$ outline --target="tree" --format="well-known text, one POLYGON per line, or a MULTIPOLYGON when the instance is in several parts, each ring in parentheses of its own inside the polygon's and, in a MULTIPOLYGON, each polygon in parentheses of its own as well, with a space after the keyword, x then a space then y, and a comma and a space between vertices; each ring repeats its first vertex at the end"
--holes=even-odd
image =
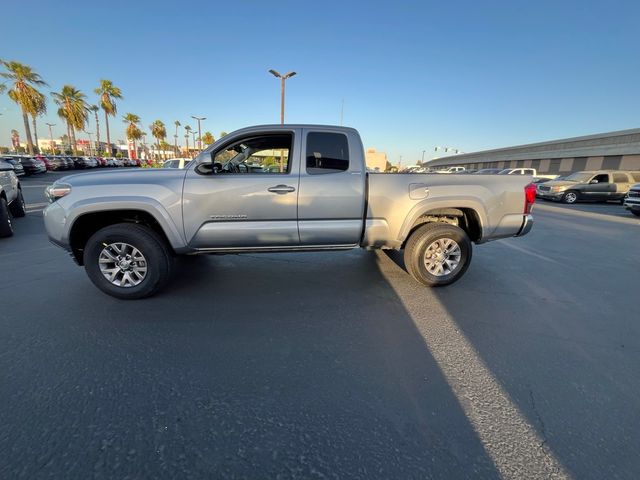
POLYGON ((112 151, 111 148, 110 134, 108 118, 110 116, 116 117, 117 109, 115 99, 123 99, 121 90, 117 87, 110 80, 100 79, 100 86, 93 91, 100 96, 100 105, 105 114, 105 125, 107 140, 107 148, 110 157, 112 151))
POLYGON ((73 147, 73 151, 77 154, 77 146, 75 134, 75 130, 84 130, 88 116, 87 105, 85 101, 86 96, 82 92, 71 85, 64 85, 60 92, 51 92, 55 103, 60 107, 58 110, 58 116, 66 122, 73 147))
POLYGON ((209 132, 208 131, 204 133, 202 137, 202 141, 204 144, 205 145, 209 145, 215 142, 214 136, 209 132))
POLYGON ((187 155, 189 156, 189 138, 192 128, 188 125, 187 124, 184 128, 186 133, 185 132, 186 146, 187 155))
POLYGON ((166 129, 164 123, 160 120, 156 120, 149 126, 152 136, 157 140, 157 147, 156 160, 160 154, 160 144, 166 137, 166 129))
POLYGON ((134 145, 134 152, 138 152, 137 151, 136 141, 142 138, 143 133, 139 127, 140 117, 136 115, 131 113, 127 113, 123 118, 124 122, 128 124, 126 131, 127 138, 133 141, 134 145))
POLYGON ((220 133, 220 138, 225 137, 223 136, 227 135, 227 132, 223 131, 220 133))
POLYGON ((20 106, 22 113, 29 154, 34 154, 34 148, 30 129, 28 115, 38 115, 41 107, 41 103, 43 95, 36 89, 36 86, 45 86, 47 85, 37 73, 29 66, 13 61, 8 62, 0 60, 0 64, 8 71, 0 73, 0 76, 9 80, 13 83, 9 90, 8 95, 10 99, 20 106))
POLYGON ((177 119, 174 123, 175 127, 174 143, 174 147, 176 156, 178 156, 178 129, 181 125, 181 124, 177 119))
POLYGON ((34 105, 35 111, 30 112, 32 117, 33 130, 34 138, 34 146, 35 150, 39 152, 39 144, 38 140, 37 129, 36 118, 46 113, 47 109, 46 103, 46 99, 45 95, 38 91, 36 101, 34 105))
MULTIPOLYGON (((162 151, 166 152, 171 146, 170 145, 170 144, 163 139, 160 143, 160 147, 162 151)), ((164 158, 165 156, 165 161, 167 158, 167 156, 165 152, 164 158)))
POLYGON ((96 137, 97 147, 96 151, 100 153, 100 137, 99 120, 98 115, 99 107, 96 105, 90 105, 89 107, 88 105, 88 110, 92 112, 94 115, 94 117, 96 125, 96 137))

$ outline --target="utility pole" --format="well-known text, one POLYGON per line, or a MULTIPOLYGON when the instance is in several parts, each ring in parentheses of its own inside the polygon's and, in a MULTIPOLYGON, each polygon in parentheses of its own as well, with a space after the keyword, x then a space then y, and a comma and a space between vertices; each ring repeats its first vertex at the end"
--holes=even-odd
POLYGON ((52 127, 56 125, 57 124, 47 123, 45 124, 48 126, 50 135, 50 146, 52 155, 55 155, 55 149, 54 144, 52 131, 52 127))
MULTIPOLYGON (((201 129, 201 120, 206 120, 206 117, 201 117, 191 116, 191 118, 196 119, 198 123, 198 139, 199 137, 198 143, 199 141, 198 146, 199 151, 202 151, 201 129)), ((195 146, 195 139, 194 141, 194 148, 195 146)))
POLYGON ((93 147, 92 132, 89 132, 85 131, 85 132, 89 137, 89 155, 92 156, 93 154, 93 147))
POLYGON ((424 163, 424 158, 426 150, 423 150, 422 153, 422 158, 421 163, 424 163))

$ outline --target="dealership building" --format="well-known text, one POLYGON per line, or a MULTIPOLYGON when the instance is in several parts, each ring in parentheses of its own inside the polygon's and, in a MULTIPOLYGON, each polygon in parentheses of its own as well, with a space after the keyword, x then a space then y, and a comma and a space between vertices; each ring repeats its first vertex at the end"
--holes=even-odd
POLYGON ((463 166, 468 169, 497 168, 534 168, 541 174, 556 174, 561 175, 583 170, 640 170, 640 128, 564 139, 450 156, 429 161, 426 166, 438 169, 453 166, 463 166))

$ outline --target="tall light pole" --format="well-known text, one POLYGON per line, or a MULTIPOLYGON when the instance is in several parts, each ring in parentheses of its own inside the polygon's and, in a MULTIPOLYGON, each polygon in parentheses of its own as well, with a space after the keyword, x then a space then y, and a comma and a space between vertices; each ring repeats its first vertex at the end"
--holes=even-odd
POLYGON ((422 159, 421 163, 424 163, 424 158, 426 150, 423 150, 422 153, 422 159))
MULTIPOLYGON (((199 139, 198 148, 201 152, 202 149, 201 132, 201 122, 202 120, 206 120, 206 117, 202 117, 192 116, 190 117, 198 121, 198 137, 199 139)), ((195 140, 194 142, 194 148, 195 146, 195 140)))
POLYGON ((277 78, 281 78, 281 124, 284 124, 285 100, 285 81, 290 78, 296 75, 296 71, 291 71, 283 75, 282 75, 274 69, 270 69, 269 72, 277 78))
POLYGON ((194 131, 192 131, 193 143, 193 144, 195 150, 196 142, 196 132, 194 131))
POLYGON ((56 125, 57 124, 47 123, 45 124, 48 126, 50 135, 50 146, 52 154, 53 155, 55 155, 55 149, 54 144, 52 131, 52 127, 56 125))
POLYGON ((93 132, 89 132, 85 130, 84 132, 89 136, 89 155, 93 155, 93 143, 92 136, 93 132))

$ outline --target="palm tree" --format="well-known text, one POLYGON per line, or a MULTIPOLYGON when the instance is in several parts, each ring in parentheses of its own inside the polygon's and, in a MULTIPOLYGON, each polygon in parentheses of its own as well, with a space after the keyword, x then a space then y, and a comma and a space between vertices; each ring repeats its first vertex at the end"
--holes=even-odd
POLYGON ((92 112, 94 115, 94 117, 96 125, 96 138, 98 155, 100 155, 100 137, 99 120, 98 115, 99 107, 96 105, 88 105, 88 110, 92 112))
POLYGON ((156 160, 159 156, 160 148, 160 142, 166 138, 166 131, 165 124, 160 120, 155 120, 149 127, 152 135, 157 141, 157 149, 156 160))
POLYGON ((187 156, 189 156, 189 136, 192 129, 189 125, 187 125, 184 127, 186 134, 185 132, 186 146, 187 156))
POLYGON ((47 109, 46 103, 46 99, 45 95, 40 92, 37 92, 36 101, 34 105, 36 110, 31 112, 33 128, 34 140, 34 149, 39 152, 39 146, 37 130, 36 118, 46 113, 47 109))
POLYGON ((105 124, 107 139, 107 148, 109 152, 109 157, 111 154, 111 146, 108 116, 116 116, 117 110, 115 99, 123 99, 121 90, 117 87, 109 80, 101 79, 100 82, 100 86, 93 91, 100 96, 100 105, 105 114, 105 124))
POLYGON ((133 141, 134 147, 134 151, 137 156, 137 146, 136 141, 142 138, 143 133, 139 127, 140 120, 139 116, 131 113, 127 113, 123 118, 124 122, 128 124, 126 131, 127 138, 133 141))
POLYGON ((176 157, 178 154, 178 129, 181 125, 181 124, 177 119, 174 123, 175 127, 174 144, 174 148, 176 153, 176 157))
POLYGON ((85 101, 86 96, 81 91, 70 85, 64 85, 60 92, 51 92, 55 103, 60 107, 58 110, 58 116, 66 122, 67 126, 73 146, 73 150, 77 153, 77 146, 75 134, 75 130, 83 130, 87 122, 88 113, 87 110, 87 105, 85 101))
POLYGON ((210 132, 208 131, 204 133, 202 137, 202 141, 204 144, 205 145, 209 145, 215 142, 215 140, 213 134, 210 132))
POLYGON ((22 112, 29 154, 34 154, 34 148, 29 125, 28 115, 38 115, 41 104, 41 98, 43 95, 34 87, 47 85, 37 73, 29 66, 13 61, 8 62, 0 60, 0 64, 8 71, 0 73, 2 77, 10 80, 13 84, 9 90, 8 95, 14 102, 20 106, 22 112))

